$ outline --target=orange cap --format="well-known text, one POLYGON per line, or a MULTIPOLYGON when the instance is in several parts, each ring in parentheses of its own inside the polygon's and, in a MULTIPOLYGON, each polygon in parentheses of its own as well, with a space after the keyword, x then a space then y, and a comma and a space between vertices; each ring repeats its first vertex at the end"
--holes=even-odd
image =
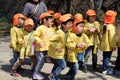
POLYGON ((76 24, 84 21, 82 20, 84 19, 80 19, 78 20, 74 20, 73 27, 74 32, 76 33, 77 31, 77 29, 76 26, 77 28, 76 24))
POLYGON ((104 23, 113 24, 115 22, 115 18, 117 14, 118 13, 112 10, 108 10, 105 14, 104 19, 104 23))
POLYGON ((34 23, 32 19, 30 18, 26 18, 24 23, 24 27, 25 27, 29 25, 30 25, 34 27, 34 23))
POLYGON ((46 12, 42 13, 40 16, 40 20, 41 20, 46 17, 48 16, 52 16, 52 15, 46 12))
POLYGON ((96 10, 91 9, 87 11, 86 14, 88 16, 96 16, 97 15, 95 11, 96 10))
POLYGON ((18 13, 14 15, 13 18, 13 23, 14 27, 16 25, 18 25, 18 19, 21 18, 26 18, 22 13, 18 13))
POLYGON ((62 16, 61 13, 56 13, 53 15, 54 19, 57 19, 61 17, 62 16))
POLYGON ((70 14, 65 14, 61 16, 59 20, 60 20, 61 24, 63 22, 65 22, 70 19, 72 19, 72 15, 70 14))
POLYGON ((83 21, 83 15, 79 13, 78 13, 74 15, 74 20, 83 21))
POLYGON ((54 14, 54 11, 52 10, 48 10, 48 13, 52 15, 54 14))

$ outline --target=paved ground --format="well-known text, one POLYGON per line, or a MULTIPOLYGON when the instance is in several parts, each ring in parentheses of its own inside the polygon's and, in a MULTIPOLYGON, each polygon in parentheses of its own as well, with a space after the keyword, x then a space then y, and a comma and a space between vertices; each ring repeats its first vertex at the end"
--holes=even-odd
MULTIPOLYGON (((12 52, 10 48, 8 47, 9 43, 9 37, 3 37, 1 38, 0 47, 0 80, 32 80, 31 75, 32 77, 32 73, 29 70, 30 66, 29 65, 29 61, 27 58, 26 60, 22 66, 22 67, 26 69, 22 72, 22 73, 20 77, 14 77, 10 75, 10 73, 11 65, 10 67, 12 60, 12 52)), ((99 72, 95 72, 91 67, 91 56, 89 59, 89 63, 88 68, 89 66, 88 73, 83 73, 83 72, 79 70, 76 76, 75 80, 120 80, 120 76, 114 75, 116 74, 110 75, 105 75, 99 72)), ((42 69, 43 75, 45 75, 45 79, 43 80, 48 80, 47 77, 47 76, 51 71, 51 69, 53 65, 51 64, 46 63, 42 69)), ((99 58, 98 63, 99 67, 102 71, 102 54, 100 50, 98 54, 98 60, 99 58)), ((116 58, 116 50, 112 55, 111 61, 110 64, 111 67, 114 67, 114 65, 116 58)), ((61 74, 62 78, 61 80, 66 80, 64 79, 63 78, 63 77, 68 70, 70 68, 66 67, 68 68, 65 68, 65 70, 63 70, 61 74)))

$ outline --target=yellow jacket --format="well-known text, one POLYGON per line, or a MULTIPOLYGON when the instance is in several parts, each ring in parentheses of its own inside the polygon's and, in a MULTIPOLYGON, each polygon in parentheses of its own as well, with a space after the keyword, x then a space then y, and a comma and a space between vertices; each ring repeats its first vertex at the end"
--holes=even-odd
POLYGON ((75 53, 76 43, 75 41, 77 38, 76 34, 69 32, 67 34, 66 32, 67 39, 66 46, 68 51, 67 56, 67 60, 70 62, 78 62, 77 55, 76 51, 75 53))
POLYGON ((34 33, 33 36, 35 40, 36 46, 35 51, 44 51, 48 50, 50 42, 49 40, 54 33, 52 29, 50 28, 48 28, 43 25, 42 25, 38 27, 34 33), (45 45, 41 48, 40 49, 40 44, 41 42, 45 45))
POLYGON ((78 52, 84 52, 85 48, 84 50, 83 50, 79 48, 80 49, 76 48, 76 44, 79 43, 85 42, 84 43, 86 44, 86 48, 85 46, 86 49, 89 45, 89 40, 87 36, 83 33, 81 36, 81 37, 76 36, 76 34, 72 33, 67 33, 67 39, 66 46, 68 50, 67 59, 68 61, 73 62, 78 62, 78 52))
POLYGON ((88 21, 85 25, 84 32, 86 33, 90 40, 90 44, 91 46, 94 45, 99 45, 100 43, 99 36, 100 30, 100 26, 99 22, 95 21, 94 23, 88 23, 88 21), (90 29, 92 27, 97 29, 97 31, 93 33, 89 31, 89 27, 90 29))
POLYGON ((76 43, 79 44, 85 44, 86 45, 84 49, 76 48, 76 53, 81 52, 83 53, 88 46, 89 48, 90 44, 89 45, 90 42, 88 36, 86 34, 82 33, 80 37, 77 36, 76 43))
POLYGON ((118 47, 120 47, 120 27, 118 30, 118 47))
POLYGON ((106 27, 106 32, 102 34, 102 37, 100 45, 100 49, 103 51, 111 51, 113 50, 111 49, 116 47, 116 43, 115 30, 115 26, 112 24, 108 24, 106 27))
POLYGON ((33 33, 35 32, 28 32, 24 30, 23 32, 23 36, 24 44, 22 46, 20 54, 20 58, 23 59, 24 59, 25 56, 31 56, 31 50, 32 46, 31 48, 33 41, 34 43, 33 33), (25 50, 25 48, 26 48, 26 49, 25 50))
POLYGON ((50 44, 48 52, 48 56, 49 56, 55 59, 64 59, 65 51, 65 39, 66 41, 65 37, 65 33, 60 29, 59 30, 58 29, 50 39, 50 44), (62 48, 62 52, 57 52, 57 50, 56 52, 57 48, 62 48))
POLYGON ((11 40, 10 43, 10 47, 14 49, 16 51, 20 52, 21 47, 21 43, 20 45, 19 40, 22 36, 23 32, 22 28, 18 28, 15 26, 13 26, 10 31, 10 36, 11 40))

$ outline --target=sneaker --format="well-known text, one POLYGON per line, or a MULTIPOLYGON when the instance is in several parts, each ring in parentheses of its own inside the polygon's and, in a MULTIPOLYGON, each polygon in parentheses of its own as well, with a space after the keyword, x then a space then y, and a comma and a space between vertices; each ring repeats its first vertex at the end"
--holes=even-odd
POLYGON ((82 66, 82 71, 86 73, 87 73, 87 67, 86 66, 82 66))
POLYGON ((108 70, 101 72, 106 75, 110 75, 113 74, 113 71, 108 69, 108 70))
POLYGON ((100 72, 99 68, 97 67, 93 67, 93 68, 95 71, 100 72))
POLYGON ((68 75, 66 75, 65 78, 66 80, 70 80, 70 76, 68 75))
POLYGON ((49 80, 56 80, 54 75, 52 74, 51 73, 48 77, 49 80))
POLYGON ((19 77, 21 75, 14 70, 11 70, 11 75, 15 77, 19 77))
POLYGON ((43 75, 35 73, 33 75, 33 79, 40 79, 40 80, 44 79, 43 75))
POLYGON ((114 73, 119 76, 120 76, 120 70, 114 70, 114 73))

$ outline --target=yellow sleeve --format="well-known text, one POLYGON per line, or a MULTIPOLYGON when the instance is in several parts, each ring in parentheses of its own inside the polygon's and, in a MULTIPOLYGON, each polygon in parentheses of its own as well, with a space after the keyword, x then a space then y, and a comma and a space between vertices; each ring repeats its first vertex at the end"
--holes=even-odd
POLYGON ((69 49, 75 49, 76 47, 76 42, 75 41, 76 37, 75 39, 76 35, 71 35, 69 36, 68 36, 66 44, 66 47, 69 49))
POLYGON ((95 22, 94 24, 97 30, 96 29, 96 33, 100 33, 100 23, 99 22, 95 22))
POLYGON ((115 48, 116 46, 116 39, 115 34, 115 30, 114 26, 112 27, 110 27, 108 31, 108 37, 109 43, 111 48, 115 48))
POLYGON ((17 35, 14 29, 16 28, 12 27, 10 33, 11 40, 11 44, 14 50, 16 50, 17 37, 17 35))
POLYGON ((35 32, 33 34, 34 39, 37 44, 40 44, 41 40, 40 38, 42 34, 42 32, 41 28, 37 28, 35 32))
POLYGON ((86 45, 85 49, 89 47, 90 45, 90 41, 87 35, 84 35, 84 40, 86 44, 86 45))

